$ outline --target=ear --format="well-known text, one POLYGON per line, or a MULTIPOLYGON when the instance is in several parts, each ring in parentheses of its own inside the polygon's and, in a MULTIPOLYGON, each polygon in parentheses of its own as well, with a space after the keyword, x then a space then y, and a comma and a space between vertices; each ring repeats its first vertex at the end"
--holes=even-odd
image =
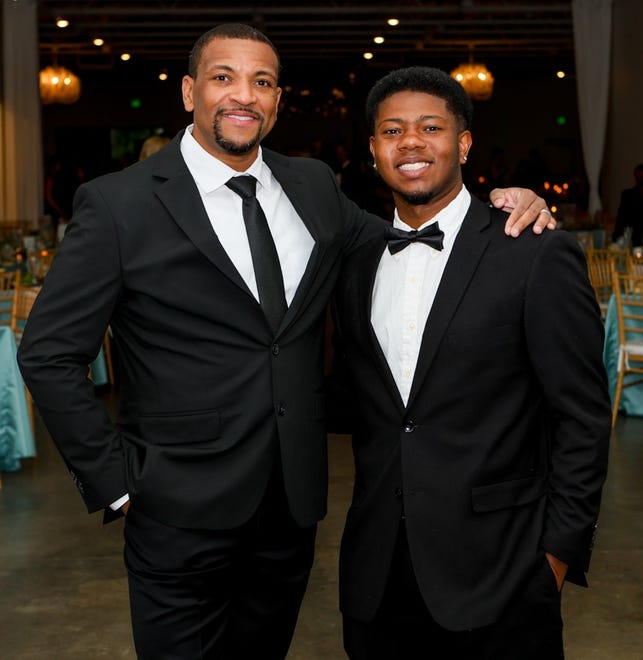
POLYGON ((192 112, 194 109, 192 94, 194 83, 194 79, 188 75, 185 75, 182 80, 182 96, 185 110, 188 112, 192 112))
POLYGON ((369 141, 369 148, 370 152, 373 157, 375 156, 374 149, 374 144, 375 140, 374 136, 370 136, 369 141))
POLYGON ((275 116, 277 116, 278 115, 279 105, 282 93, 282 88, 277 86, 276 90, 275 107, 275 116))
POLYGON ((459 160, 460 164, 465 163, 467 159, 469 151, 472 145, 472 139, 471 132, 467 130, 460 132, 458 137, 459 151, 459 160))

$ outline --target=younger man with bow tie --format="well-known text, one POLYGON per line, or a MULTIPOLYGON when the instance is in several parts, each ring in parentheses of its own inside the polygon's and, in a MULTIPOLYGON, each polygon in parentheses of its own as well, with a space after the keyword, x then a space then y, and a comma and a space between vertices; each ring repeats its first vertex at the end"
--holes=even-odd
POLYGON ((370 145, 378 171, 393 192, 397 212, 388 237, 371 241, 347 258, 336 297, 336 314, 355 411, 354 446, 357 479, 340 552, 340 593, 346 651, 353 660, 398 659, 429 657, 550 660, 563 657, 560 591, 565 579, 584 585, 607 464, 611 412, 602 361, 603 334, 599 311, 587 277, 584 258, 575 241, 564 232, 550 232, 539 238, 528 233, 513 241, 502 232, 501 213, 472 198, 462 183, 461 168, 471 147, 471 103, 460 85, 437 69, 414 67, 389 73, 372 88, 367 101, 367 115, 372 134, 370 145))

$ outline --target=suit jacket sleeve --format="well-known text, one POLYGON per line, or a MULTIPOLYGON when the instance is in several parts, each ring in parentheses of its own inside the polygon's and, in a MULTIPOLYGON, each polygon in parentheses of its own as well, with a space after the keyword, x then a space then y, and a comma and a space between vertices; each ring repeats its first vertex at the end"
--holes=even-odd
POLYGON ((552 424, 546 517, 542 540, 543 548, 569 564, 569 580, 584 583, 583 572, 587 570, 593 543, 602 487, 606 474, 609 440, 611 429, 610 406, 602 357, 603 327, 588 278, 584 257, 574 239, 564 232, 550 232, 542 241, 528 280, 525 304, 525 332, 530 361, 539 380, 551 411, 552 424))
POLYGON ((124 474, 124 465, 119 434, 102 403, 96 398, 93 385, 88 377, 88 366, 97 354, 121 289, 121 279, 117 236, 108 205, 94 184, 90 183, 80 187, 75 197, 73 218, 31 313, 18 353, 19 365, 44 421, 65 460, 90 512, 105 507, 127 492, 124 474))

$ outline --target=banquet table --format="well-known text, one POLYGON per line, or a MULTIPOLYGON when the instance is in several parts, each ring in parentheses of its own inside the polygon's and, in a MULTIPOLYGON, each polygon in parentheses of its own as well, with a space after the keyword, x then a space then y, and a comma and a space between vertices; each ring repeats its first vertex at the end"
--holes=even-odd
MULTIPOLYGON (((0 325, 0 471, 12 472, 20 469, 20 459, 36 456, 34 437, 28 412, 25 388, 16 360, 16 344, 11 327, 0 325)), ((95 387, 109 382, 105 358, 102 347, 98 356, 91 365, 91 376, 95 387)))
MULTIPOLYGON (((612 295, 609 302, 605 322, 605 340, 603 357, 608 377, 608 386, 611 399, 613 400, 616 387, 619 345, 616 303, 614 295, 612 295)), ((619 409, 632 416, 643 416, 643 383, 623 388, 619 405, 619 409)), ((624 384, 627 384, 628 380, 638 380, 637 375, 633 374, 625 378, 624 384)), ((624 311, 627 311, 627 304, 624 304, 624 311)))
POLYGON ((20 461, 23 458, 36 456, 35 444, 28 411, 24 384, 16 362, 16 346, 12 330, 7 326, 0 326, 0 471, 17 471, 20 467, 20 461))

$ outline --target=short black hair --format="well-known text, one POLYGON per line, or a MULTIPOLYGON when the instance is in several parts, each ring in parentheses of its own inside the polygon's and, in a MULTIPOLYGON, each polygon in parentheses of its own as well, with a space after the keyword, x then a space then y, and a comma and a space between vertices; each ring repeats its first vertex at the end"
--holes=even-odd
POLYGON ((277 59, 278 67, 278 73, 281 67, 279 54, 276 48, 270 39, 260 31, 252 26, 246 24, 236 23, 226 23, 215 27, 202 34, 196 41, 189 55, 188 71, 189 77, 196 78, 199 64, 204 49, 214 38, 231 39, 239 39, 257 41, 267 44, 273 51, 277 59))
POLYGON ((444 99, 448 110, 455 115, 463 130, 470 130, 473 116, 473 108, 472 103, 462 86, 454 79, 445 72, 437 68, 416 66, 395 70, 378 80, 371 89, 366 99, 366 118, 371 134, 375 134, 375 125, 376 117, 380 104, 389 97, 399 92, 406 91, 420 92, 428 94, 444 99))

